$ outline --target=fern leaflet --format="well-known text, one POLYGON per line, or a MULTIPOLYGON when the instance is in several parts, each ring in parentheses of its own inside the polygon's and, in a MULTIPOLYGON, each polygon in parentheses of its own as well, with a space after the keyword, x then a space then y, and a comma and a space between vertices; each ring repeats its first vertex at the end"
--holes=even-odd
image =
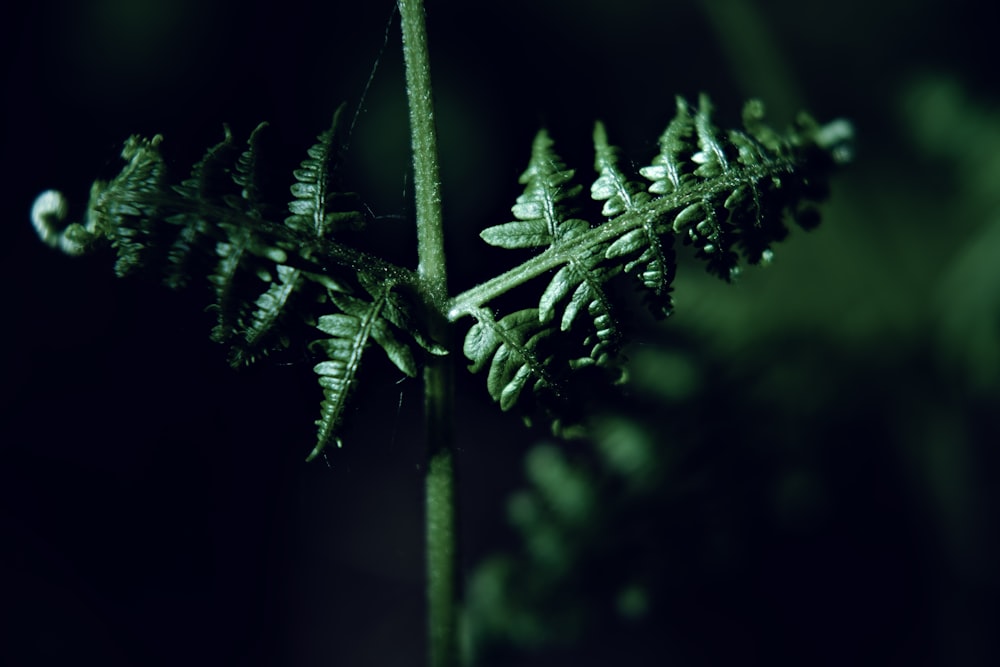
POLYGON ((503 410, 508 410, 514 405, 525 386, 533 380, 533 389, 552 388, 558 393, 556 381, 546 364, 552 360, 551 354, 543 357, 539 354, 539 345, 554 333, 554 329, 540 324, 537 309, 522 310, 510 314, 498 321, 484 308, 473 314, 477 321, 466 335, 463 348, 466 357, 472 362, 468 369, 473 373, 488 367, 487 378, 487 388, 492 398, 499 403, 503 410))
POLYGON ((406 305, 390 283, 379 284, 364 280, 364 291, 371 297, 371 301, 351 295, 329 291, 329 299, 340 312, 320 316, 315 328, 331 337, 315 341, 313 345, 324 352, 327 358, 313 367, 324 394, 318 426, 317 442, 306 461, 314 459, 333 439, 340 447, 341 441, 335 433, 340 423, 347 400, 355 385, 363 353, 371 341, 377 343, 396 367, 409 377, 417 376, 418 368, 412 345, 398 337, 397 332, 406 334, 420 347, 432 354, 445 355, 447 350, 428 341, 412 323, 406 305))
POLYGON ((159 214, 154 196, 164 188, 165 164, 158 148, 163 139, 161 134, 147 140, 134 136, 127 140, 121 154, 127 165, 122 171, 108 183, 95 182, 87 215, 94 218, 97 233, 109 239, 119 255, 114 270, 118 276, 124 276, 141 266, 144 250, 151 245, 151 237, 157 232, 153 223, 159 214))
MULTIPOLYGON (((666 237, 657 230, 654 217, 647 216, 642 219, 641 226, 624 234, 608 245, 604 252, 605 259, 621 262, 624 258, 624 271, 630 273, 638 271, 638 276, 643 286, 649 291, 647 299, 655 314, 666 316, 671 312, 670 292, 676 266, 672 249, 672 237, 666 237)), ((591 187, 591 195, 594 200, 604 202, 601 214, 609 218, 625 213, 639 211, 653 197, 638 181, 629 179, 618 166, 618 150, 609 144, 603 123, 598 122, 594 129, 595 169, 599 175, 591 187)))
MULTIPOLYGON (((582 187, 572 182, 575 172, 566 168, 554 151, 551 139, 543 129, 535 138, 528 167, 519 180, 526 185, 524 193, 518 198, 511 210, 518 220, 482 230, 481 236, 487 243, 507 248, 542 246, 568 246, 590 229, 587 221, 574 217, 582 187)), ((597 267, 602 258, 598 249, 581 249, 554 276, 540 298, 537 312, 540 323, 546 323, 555 318, 558 305, 568 298, 560 319, 560 330, 568 331, 583 308, 593 317, 594 336, 586 342, 593 347, 589 356, 596 362, 605 360, 608 351, 614 348, 618 338, 617 326, 612 314, 611 303, 601 286, 621 269, 617 266, 597 267)))
POLYGON ((358 203, 355 195, 339 192, 334 187, 334 177, 335 167, 342 157, 343 145, 339 135, 340 118, 344 108, 342 104, 335 112, 330 127, 317 137, 317 141, 307 152, 307 157, 293 173, 297 182, 290 187, 294 199, 287 205, 291 215, 285 218, 285 225, 292 229, 320 238, 324 237, 328 231, 358 227, 364 221, 357 208, 358 203))

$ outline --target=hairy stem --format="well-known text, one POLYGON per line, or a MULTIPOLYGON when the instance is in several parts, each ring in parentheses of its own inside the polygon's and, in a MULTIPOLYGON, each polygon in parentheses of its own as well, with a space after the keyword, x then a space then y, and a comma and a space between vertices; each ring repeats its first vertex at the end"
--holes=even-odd
MULTIPOLYGON (((458 663, 457 622, 456 606, 459 588, 457 573, 456 504, 453 448, 440 446, 442 441, 450 443, 451 428, 450 411, 439 410, 438 414, 428 413, 428 427, 439 438, 437 447, 431 446, 425 482, 426 504, 426 548, 428 587, 429 633, 428 638, 429 664, 433 667, 453 667, 458 663)), ((436 401, 438 407, 446 405, 446 401, 436 401)))
POLYGON ((447 291, 445 252, 444 247, 437 145, 423 4, 422 0, 399 0, 405 64, 413 156, 418 246, 418 272, 434 298, 441 300, 447 291))
MULTIPOLYGON (((424 373, 428 458, 425 483, 426 503, 426 536, 429 666, 434 667, 453 667, 458 661, 456 598, 458 591, 452 417, 453 410, 452 363, 449 357, 438 357, 429 362, 424 373)), ((447 299, 446 258, 444 248, 438 159, 423 0, 399 0, 412 143, 418 248, 418 274, 430 321, 430 334, 440 342, 447 342, 447 324, 438 307, 447 299)))

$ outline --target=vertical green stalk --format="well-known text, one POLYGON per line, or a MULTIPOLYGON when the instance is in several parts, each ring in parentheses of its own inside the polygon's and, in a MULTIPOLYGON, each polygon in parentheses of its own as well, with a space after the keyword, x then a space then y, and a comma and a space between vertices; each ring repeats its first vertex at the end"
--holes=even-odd
MULTIPOLYGON (((424 373, 428 452, 425 486, 426 500, 426 541, 428 608, 428 643, 430 667, 454 667, 458 656, 456 600, 458 593, 452 417, 452 365, 449 357, 437 357, 429 363, 424 373)), ((447 298, 446 258, 444 249, 438 157, 423 0, 399 0, 412 142, 418 249, 418 274, 431 319, 430 332, 439 342, 446 342, 447 328, 441 309, 447 298)))
POLYGON ((434 120, 427 40, 422 0, 399 0, 408 96, 413 156, 418 244, 418 272, 426 288, 434 299, 441 300, 446 297, 447 287, 436 132, 434 120))

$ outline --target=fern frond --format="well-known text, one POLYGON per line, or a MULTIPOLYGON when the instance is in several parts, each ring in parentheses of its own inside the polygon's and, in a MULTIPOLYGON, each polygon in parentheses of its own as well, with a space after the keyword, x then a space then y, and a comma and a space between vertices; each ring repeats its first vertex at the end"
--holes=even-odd
MULTIPOLYGON (((231 344, 241 329, 241 324, 248 315, 249 308, 242 295, 256 288, 259 279, 270 280, 269 262, 261 262, 259 249, 255 252, 255 234, 252 226, 227 226, 227 239, 217 241, 215 248, 216 263, 208 278, 217 297, 212 307, 218 313, 218 321, 211 334, 212 341, 231 344)), ((233 182, 239 189, 239 197, 226 197, 227 204, 234 209, 244 209, 248 218, 252 220, 264 220, 264 205, 259 182, 259 138, 268 123, 260 123, 247 138, 247 147, 238 158, 231 176, 233 182)), ((273 250, 266 254, 268 260, 280 260, 273 250)), ((239 353, 233 352, 230 357, 232 362, 239 353)))
MULTIPOLYGON (((591 228, 585 220, 573 217, 579 207, 582 186, 572 183, 575 172, 567 168, 553 149, 553 141, 544 130, 536 134, 528 167, 519 180, 527 186, 512 208, 516 221, 488 228, 481 233, 482 238, 491 244, 507 248, 542 246, 567 246, 591 228)), ((584 308, 593 319, 594 335, 587 341, 594 361, 602 360, 618 341, 618 332, 610 301, 603 289, 603 284, 619 271, 619 267, 599 267, 602 257, 598 249, 576 253, 554 276, 540 298, 537 314, 541 324, 545 324, 557 317, 557 307, 565 303, 560 320, 560 329, 567 332, 584 308)), ((626 192, 631 187, 623 183, 626 192)))
POLYGON ((250 249, 252 232, 248 229, 235 230, 228 240, 216 243, 216 251, 218 258, 215 268, 210 274, 208 278, 215 292, 215 301, 210 308, 217 312, 218 320, 211 333, 211 339, 215 342, 228 344, 239 333, 240 323, 246 314, 245 303, 241 295, 245 291, 237 286, 243 280, 263 278, 269 280, 269 274, 261 267, 261 274, 241 275, 250 273, 247 269, 247 265, 252 259, 250 249))
POLYGON ((331 337, 315 341, 313 345, 326 353, 326 359, 314 367, 324 394, 318 426, 317 442, 306 461, 314 459, 333 440, 341 447, 341 441, 336 433, 349 397, 355 386, 362 356, 369 343, 373 341, 383 350, 390 361, 407 376, 416 377, 418 369, 414 348, 396 333, 403 334, 429 353, 438 355, 447 354, 445 349, 430 342, 420 334, 410 319, 408 309, 401 297, 389 283, 378 284, 364 279, 363 283, 365 291, 371 300, 348 294, 329 292, 331 303, 341 311, 319 317, 316 327, 331 337))
POLYGON ((552 148, 553 142, 545 130, 541 130, 535 137, 528 167, 518 181, 526 186, 524 193, 518 197, 512 211, 517 220, 485 229, 479 234, 489 244, 506 248, 523 248, 553 245, 561 240, 570 238, 587 227, 587 222, 572 217, 576 207, 574 203, 582 188, 571 183, 576 171, 566 168, 552 148))
POLYGON ((266 355, 271 349, 267 344, 272 333, 285 312, 292 294, 301 286, 302 275, 299 270, 279 263, 275 268, 274 275, 268 277, 269 287, 255 300, 253 313, 241 334, 241 340, 234 341, 230 356, 230 363, 235 367, 251 364, 260 357, 266 355))
POLYGON ((659 139, 660 152, 653 160, 651 165, 640 169, 639 174, 653 182, 648 189, 652 194, 667 195, 679 191, 687 178, 687 172, 691 171, 688 167, 688 160, 684 159, 684 155, 690 153, 690 138, 694 131, 694 123, 691 116, 688 103, 682 97, 677 97, 675 115, 659 139))
POLYGON ((115 271, 118 276, 127 275, 142 265, 144 252, 157 228, 153 223, 158 217, 156 195, 163 190, 166 167, 158 147, 163 141, 162 135, 156 135, 148 140, 133 135, 126 141, 121 154, 126 165, 119 174, 107 183, 95 182, 91 195, 88 215, 93 218, 96 233, 110 240, 118 255, 115 271))
POLYGON ((482 309, 473 314, 477 321, 467 333, 463 347, 464 355, 472 362, 468 369, 474 373, 488 367, 487 378, 487 388, 491 397, 500 404, 501 409, 508 410, 515 404, 527 384, 531 381, 534 389, 550 388, 559 393, 554 376, 545 366, 553 358, 548 354, 540 354, 539 345, 554 333, 554 328, 540 324, 537 309, 526 309, 509 314, 497 321, 488 310, 482 309))
POLYGON ((262 121, 251 133, 247 140, 247 148, 241 153, 236 162, 232 175, 233 182, 240 187, 240 197, 243 201, 248 213, 252 217, 264 218, 264 202, 260 180, 259 155, 259 138, 264 129, 268 128, 268 123, 262 121))
POLYGON ((627 211, 634 211, 648 201, 651 196, 640 182, 628 178, 618 166, 618 148, 609 144, 605 127, 602 122, 596 122, 593 137, 595 152, 595 169, 598 173, 598 177, 591 186, 591 197, 595 200, 604 202, 602 215, 611 218, 627 211))
MULTIPOLYGON (((192 169, 190 177, 172 189, 187 200, 209 202, 219 206, 223 203, 223 195, 231 186, 229 165, 235 146, 232 133, 228 125, 223 125, 224 137, 220 142, 210 148, 192 169)), ((170 217, 170 221, 175 227, 175 236, 167 251, 167 266, 163 282, 172 289, 185 288, 195 271, 194 261, 196 247, 200 239, 207 232, 208 221, 196 212, 183 212, 170 217)))
POLYGON ((518 220, 485 229, 480 235, 489 244, 506 248, 544 247, 543 251, 508 272, 453 298, 447 306, 449 320, 470 315, 477 321, 466 340, 476 369, 487 362, 482 355, 498 349, 505 335, 513 342, 501 357, 499 376, 508 381, 487 381, 493 398, 519 394, 535 367, 553 373, 555 368, 613 367, 619 329, 605 285, 621 271, 637 276, 655 314, 669 315, 671 285, 676 268, 672 239, 679 233, 714 274, 728 280, 739 272, 741 259, 751 264, 771 259, 771 246, 789 233, 784 221, 790 216, 807 229, 816 219, 809 202, 822 198, 829 168, 849 152, 838 147, 850 138, 850 125, 841 120, 822 128, 803 116, 798 125, 782 135, 764 126, 762 105, 752 101, 744 111, 745 129, 723 132, 712 122, 712 105, 703 94, 695 107, 677 97, 675 115, 659 139, 660 153, 637 173, 649 183, 645 184, 624 170, 602 124, 596 124, 594 135, 596 178, 590 189, 592 199, 602 203, 601 217, 591 223, 577 218, 579 187, 571 184, 573 173, 555 155, 550 137, 543 132, 536 137, 529 166, 521 180, 528 185, 512 210, 518 220), (583 338, 587 353, 579 355, 562 348, 556 357, 539 357, 532 348, 523 345, 526 313, 538 312, 538 330, 550 338, 580 331, 580 312, 587 309, 593 329, 583 338), (496 296, 550 272, 552 276, 541 293, 538 308, 494 321, 485 307, 496 296), (504 373, 509 355, 521 360, 513 373, 504 373), (558 332, 546 325, 559 319, 558 332))
MULTIPOLYGON (((340 117, 345 105, 341 105, 334 114, 329 128, 318 136, 317 142, 307 150, 307 156, 293 172, 296 182, 289 188, 294 198, 288 205, 289 214, 284 221, 287 227, 308 237, 322 239, 338 229, 356 227, 362 219, 356 208, 348 208, 347 204, 357 204, 354 196, 339 191, 335 186, 335 174, 338 163, 343 156, 338 132, 340 117)), ((291 299, 303 286, 310 276, 299 269, 279 264, 272 273, 263 274, 268 287, 255 300, 252 316, 239 318, 243 330, 234 343, 230 359, 231 365, 249 364, 272 349, 277 326, 288 309, 291 299)), ((254 196, 255 188, 247 187, 254 158, 251 152, 242 162, 247 172, 237 171, 233 179, 244 186, 243 194, 246 199, 254 196)), ((310 247, 298 247, 299 254, 307 259, 312 255, 310 247)))
MULTIPOLYGON (((669 315, 672 307, 669 295, 675 271, 675 265, 671 236, 666 237, 657 230, 655 218, 646 216, 640 227, 624 234, 608 245, 604 252, 604 257, 617 263, 624 262, 624 272, 636 273, 642 284, 649 292, 647 301, 655 314, 662 316, 669 315)), ((628 178, 618 165, 618 149, 609 144, 604 125, 598 121, 594 130, 595 168, 599 175, 591 188, 592 199, 605 202, 601 214, 609 218, 625 213, 638 211, 649 202, 652 196, 640 182, 628 178)), ((664 161, 664 175, 670 180, 672 173, 680 184, 678 164, 669 162, 669 155, 664 161)), ((673 132, 681 132, 681 127, 675 127, 673 132)))
POLYGON ((350 297, 342 297, 338 305, 344 312, 321 316, 318 321, 317 328, 331 337, 314 342, 314 345, 326 352, 326 360, 314 365, 314 371, 319 377, 319 383, 323 390, 324 398, 321 404, 321 416, 316 423, 318 428, 317 443, 306 460, 311 461, 324 449, 332 438, 340 447, 342 442, 335 434, 348 398, 355 385, 357 374, 363 353, 369 341, 385 300, 384 296, 372 302, 366 302, 350 297))
MULTIPOLYGON (((696 256, 705 261, 709 271, 727 280, 738 275, 740 255, 751 265, 773 256, 769 246, 788 235, 783 220, 786 211, 795 212, 801 200, 820 198, 821 193, 806 188, 808 179, 787 177, 805 171, 809 143, 815 145, 815 128, 799 127, 783 137, 763 124, 763 105, 756 100, 746 104, 743 115, 745 129, 722 132, 711 121, 712 107, 706 95, 701 95, 696 109, 677 98, 677 113, 660 139, 660 153, 639 173, 650 181, 650 193, 669 195, 673 210, 657 211, 662 221, 669 222, 670 230, 683 235, 684 242, 696 246, 696 256), (688 197, 678 196, 687 191, 688 197)), ((651 206, 654 210, 666 207, 653 199, 651 206)), ((804 223, 807 216, 798 216, 804 223)))
POLYGON ((330 127, 317 137, 317 142, 307 150, 307 157, 293 173, 297 182, 290 187, 294 199, 287 205, 291 215, 285 218, 285 224, 290 228, 322 239, 328 231, 358 227, 363 219, 358 212, 356 198, 352 195, 340 192, 334 187, 335 166, 341 160, 343 147, 338 135, 340 118, 345 106, 341 105, 334 114, 330 127))
POLYGON ((557 304, 569 297, 560 320, 560 330, 565 332, 570 330, 581 310, 585 309, 592 318, 595 333, 584 341, 584 345, 593 345, 589 355, 595 362, 602 363, 607 360, 605 355, 614 349, 618 341, 619 333, 610 299, 603 289, 604 284, 621 269, 617 266, 595 267, 600 255, 589 255, 570 262, 557 271, 540 298, 538 314, 540 323, 546 323, 554 318, 557 304))

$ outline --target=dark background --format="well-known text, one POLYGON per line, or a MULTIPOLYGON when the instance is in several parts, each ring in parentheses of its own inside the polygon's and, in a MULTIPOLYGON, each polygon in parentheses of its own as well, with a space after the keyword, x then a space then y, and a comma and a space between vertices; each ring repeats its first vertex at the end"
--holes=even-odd
MULTIPOLYGON (((704 445, 691 473, 710 479, 696 505, 672 508, 658 528, 671 545, 735 538, 740 547, 721 578, 692 558, 643 625, 594 633, 577 648, 553 649, 506 664, 825 664, 988 665, 1000 659, 994 634, 998 618, 997 465, 1000 294, 996 152, 1000 124, 991 21, 970 2, 623 2, 428 2, 428 24, 441 146, 451 285, 462 290, 510 262, 478 241, 480 228, 506 221, 536 128, 549 126, 566 161, 587 171, 592 121, 600 117, 629 157, 647 161, 673 109, 673 95, 712 94, 723 126, 736 121, 743 98, 762 96, 779 128, 801 107, 823 120, 847 116, 858 127, 857 162, 836 179, 822 228, 780 246, 778 263, 729 288, 682 264, 677 285, 677 314, 648 337, 652 346, 676 337, 700 360, 714 404, 694 403, 684 438, 704 445), (811 500, 793 521, 765 500, 801 477, 811 500)), ((386 30, 393 3, 232 2, 228 0, 42 0, 4 19, 0 161, 4 181, 2 283, 5 294, 0 372, 0 661, 10 664, 412 665, 424 660, 419 386, 375 360, 346 426, 344 448, 306 466, 320 395, 302 347, 251 369, 234 373, 211 342, 203 292, 168 293, 150 277, 114 279, 111 255, 67 259, 36 240, 27 215, 35 194, 49 187, 65 191, 80 214, 92 179, 115 174, 121 142, 130 133, 163 133, 168 160, 181 174, 230 122, 238 137, 267 119, 276 164, 287 174, 342 100, 353 113, 380 57, 352 136, 351 165, 364 200, 388 234, 398 227, 403 257, 411 238, 406 114, 397 19, 386 30)), ((522 484, 521 456, 540 436, 493 409, 478 377, 458 379, 463 556, 469 571, 486 553, 517 546, 504 521, 504 496, 522 484)))

